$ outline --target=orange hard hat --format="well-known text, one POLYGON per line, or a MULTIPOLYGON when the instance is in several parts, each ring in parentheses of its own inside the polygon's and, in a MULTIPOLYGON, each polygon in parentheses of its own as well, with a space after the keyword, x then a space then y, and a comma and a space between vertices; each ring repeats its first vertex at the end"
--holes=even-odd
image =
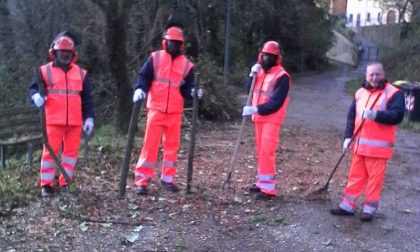
POLYGON ((184 42, 184 37, 183 33, 181 29, 177 27, 169 27, 171 28, 167 29, 164 35, 164 39, 169 40, 175 40, 184 42))
POLYGON ((264 53, 268 53, 273 54, 279 56, 281 56, 280 47, 278 43, 274 41, 269 41, 264 44, 264 45, 261 52, 264 53))
POLYGON ((70 38, 66 36, 60 36, 55 42, 54 40, 53 50, 65 50, 74 51, 75 49, 74 41, 70 38))

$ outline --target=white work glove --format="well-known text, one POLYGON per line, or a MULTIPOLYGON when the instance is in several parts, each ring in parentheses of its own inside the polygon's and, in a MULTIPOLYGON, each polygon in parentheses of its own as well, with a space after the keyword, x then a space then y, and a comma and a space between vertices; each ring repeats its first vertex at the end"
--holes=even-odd
POLYGON ((242 116, 246 116, 254 114, 258 112, 258 111, 257 107, 249 106, 244 106, 243 109, 242 116))
POLYGON ((31 98, 36 106, 39 108, 40 108, 44 105, 45 99, 38 93, 34 93, 36 94, 33 94, 31 98))
POLYGON ((142 89, 138 88, 140 89, 136 89, 133 96, 133 102, 135 103, 139 101, 144 99, 146 96, 146 94, 142 89))
MULTIPOLYGON (((200 87, 197 92, 197 97, 200 99, 202 99, 203 95, 203 91, 200 87)), ((194 97, 195 92, 195 88, 192 88, 191 91, 191 96, 194 97)))
POLYGON ((94 126, 94 119, 90 117, 86 119, 83 125, 83 130, 88 136, 93 132, 94 126))
POLYGON ((365 109, 363 112, 363 119, 375 120, 377 113, 377 112, 373 110, 365 109))
POLYGON ((350 146, 350 144, 351 138, 345 138, 343 144, 342 151, 345 152, 348 150, 349 150, 350 146))
POLYGON ((261 66, 259 63, 257 63, 253 65, 251 69, 251 71, 249 75, 249 77, 252 77, 254 72, 256 75, 261 66))

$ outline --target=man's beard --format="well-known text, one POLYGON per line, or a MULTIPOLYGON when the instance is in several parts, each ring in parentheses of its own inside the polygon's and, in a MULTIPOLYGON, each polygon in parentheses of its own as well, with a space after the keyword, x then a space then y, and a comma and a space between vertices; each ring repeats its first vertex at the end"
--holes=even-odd
POLYGON ((166 51, 174 57, 179 55, 180 53, 181 55, 181 48, 178 46, 168 46, 166 49, 166 51))
POLYGON ((261 66, 266 73, 272 66, 276 65, 276 62, 274 61, 270 61, 272 60, 264 61, 263 59, 263 63, 262 61, 261 66))

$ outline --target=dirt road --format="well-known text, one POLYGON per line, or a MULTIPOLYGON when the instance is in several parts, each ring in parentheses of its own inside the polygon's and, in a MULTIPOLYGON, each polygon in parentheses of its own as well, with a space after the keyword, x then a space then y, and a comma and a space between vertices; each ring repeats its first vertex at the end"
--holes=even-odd
MULTIPOLYGON (((288 114, 281 135, 281 148, 278 155, 278 198, 269 202, 259 202, 246 192, 246 187, 255 181, 255 159, 252 126, 248 125, 232 180, 234 190, 221 189, 221 185, 224 180, 239 126, 228 123, 202 123, 199 129, 195 163, 193 195, 186 197, 183 191, 176 195, 161 190, 156 181, 150 185, 150 197, 138 197, 129 187, 126 199, 117 201, 118 170, 124 153, 106 153, 98 160, 80 161, 77 176, 80 193, 75 196, 62 193, 50 200, 41 200, 39 196, 25 206, 19 206, 7 217, 1 219, 0 232, 0 251, 239 251, 418 251, 420 244, 420 204, 420 157, 419 153, 420 135, 400 130, 395 148, 395 157, 389 164, 378 216, 372 223, 362 223, 357 216, 343 218, 331 216, 327 210, 336 205, 345 184, 348 167, 348 158, 341 165, 330 186, 330 201, 305 201, 303 196, 323 184, 339 156, 346 114, 351 98, 344 93, 344 83, 350 75, 341 71, 332 71, 294 79, 288 114)), ((178 185, 185 188, 188 142, 183 141, 179 157, 178 185)), ((136 154, 132 162, 136 162, 136 154)))

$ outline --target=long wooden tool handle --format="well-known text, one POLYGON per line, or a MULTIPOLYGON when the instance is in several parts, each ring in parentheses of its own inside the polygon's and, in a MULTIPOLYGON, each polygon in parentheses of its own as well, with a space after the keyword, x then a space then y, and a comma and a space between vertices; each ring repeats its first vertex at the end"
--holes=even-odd
POLYGON ((141 106, 141 102, 139 101, 135 103, 134 103, 129 125, 128 138, 125 153, 123 165, 121 168, 120 172, 119 193, 119 198, 123 198, 125 196, 126 190, 127 179, 130 161, 131 159, 131 154, 133 146, 134 139, 136 127, 141 106))
POLYGON ((191 185, 193 170, 193 162, 195 146, 195 139, 197 122, 198 110, 198 94, 197 94, 200 87, 199 78, 199 73, 195 73, 195 79, 194 81, 195 85, 193 97, 193 105, 192 124, 191 131, 190 146, 189 150, 188 163, 187 180, 186 193, 191 193, 191 185))
POLYGON ((84 144, 83 153, 83 158, 86 159, 88 158, 89 146, 89 140, 90 136, 88 134, 84 133, 83 134, 83 146, 84 144))
MULTIPOLYGON (((242 137, 244 129, 245 124, 247 120, 247 117, 243 117, 239 132, 237 138, 235 148, 229 164, 229 168, 226 181, 224 182, 229 184, 234 167, 237 155, 239 151, 240 144, 242 137)), ((249 93, 247 98, 246 105, 247 107, 251 104, 254 88, 256 80, 256 74, 257 73, 253 72, 251 85, 249 93)))

